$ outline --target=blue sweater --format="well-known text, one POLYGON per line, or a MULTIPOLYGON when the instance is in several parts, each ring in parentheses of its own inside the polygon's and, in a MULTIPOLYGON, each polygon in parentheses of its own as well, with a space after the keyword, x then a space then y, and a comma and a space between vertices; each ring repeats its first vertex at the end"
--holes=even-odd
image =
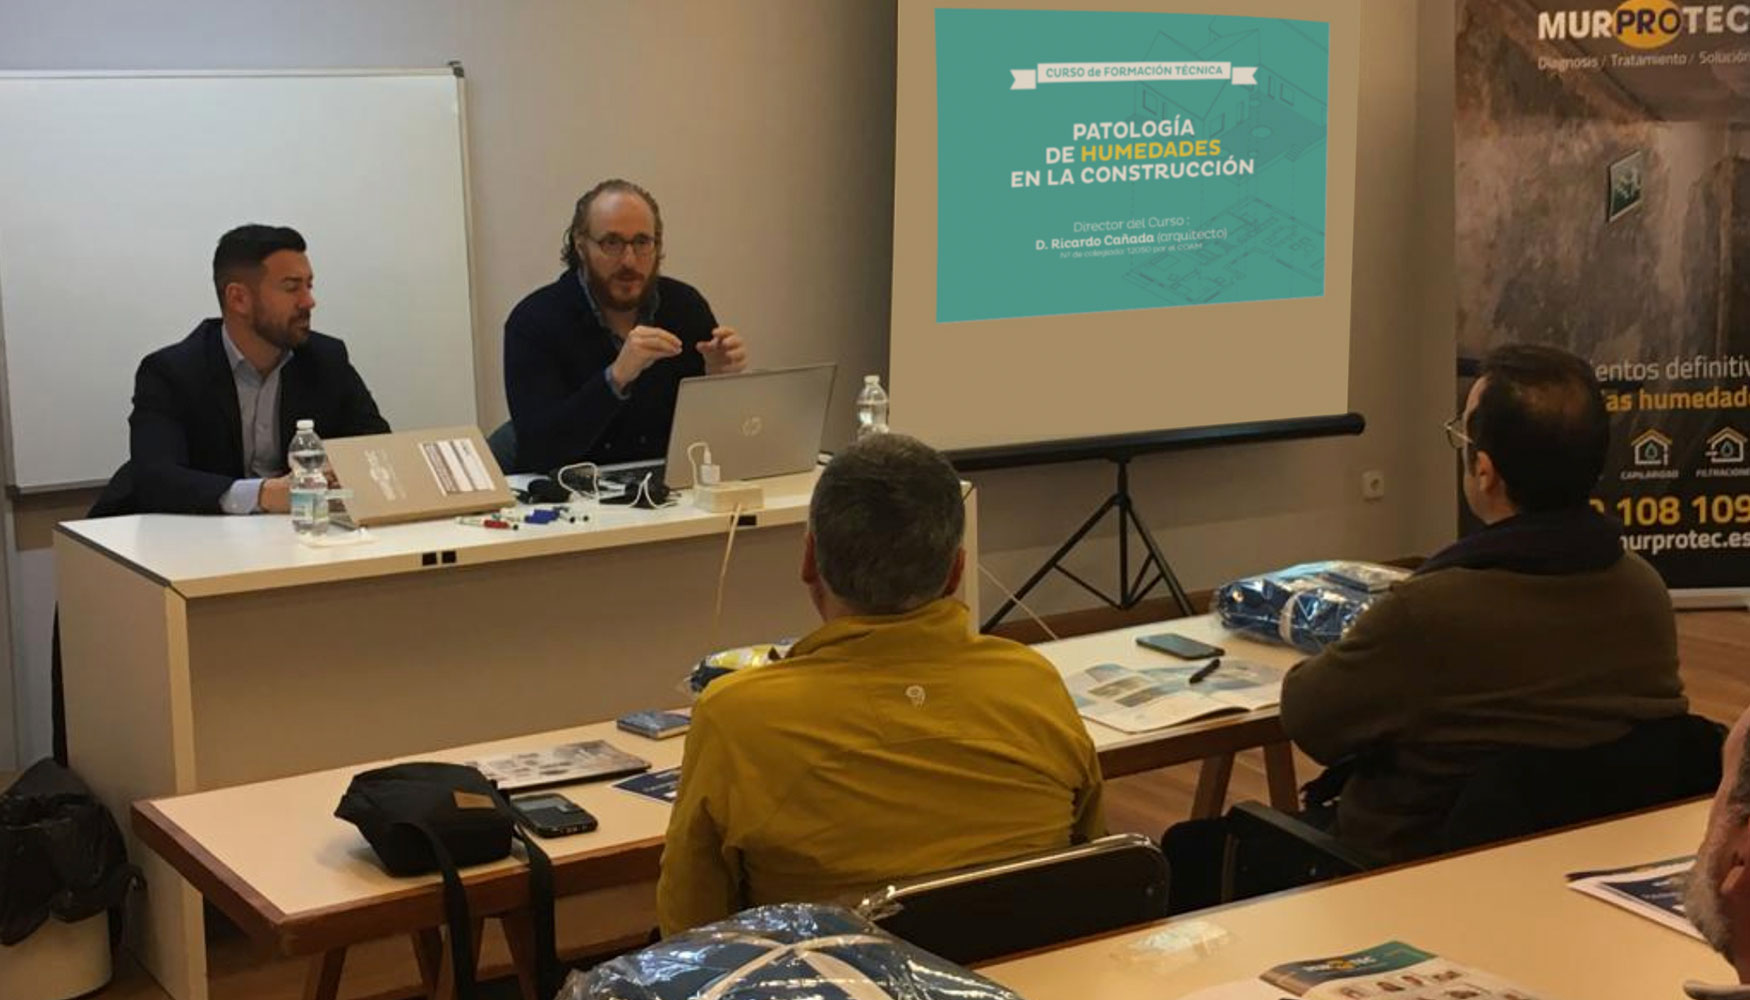
POLYGON ((507 397, 518 445, 517 468, 522 471, 549 471, 566 464, 585 460, 605 464, 665 457, 679 380, 704 374, 704 361, 695 344, 710 339, 717 322, 703 296, 691 286, 666 276, 657 278, 658 308, 648 324, 672 333, 685 344, 681 355, 656 361, 625 389, 628 398, 621 399, 608 384, 603 373, 619 353, 619 343, 593 312, 577 274, 568 270, 552 283, 529 294, 511 312, 504 331, 504 372, 507 397))

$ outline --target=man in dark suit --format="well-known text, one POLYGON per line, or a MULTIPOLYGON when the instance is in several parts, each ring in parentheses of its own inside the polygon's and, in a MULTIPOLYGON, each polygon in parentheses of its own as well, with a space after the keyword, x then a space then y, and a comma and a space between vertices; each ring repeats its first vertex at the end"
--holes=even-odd
POLYGON ((742 371, 748 362, 745 346, 736 330, 719 325, 703 295, 690 285, 661 274, 663 222, 655 199, 641 186, 615 178, 596 185, 577 201, 561 252, 567 269, 552 283, 529 294, 512 310, 504 329, 504 365, 507 399, 517 439, 517 468, 543 472, 573 462, 617 463, 664 457, 680 380, 689 377, 742 371))
POLYGON ((329 439, 390 431, 340 340, 312 331, 313 277, 304 239, 290 228, 246 224, 223 235, 215 251, 212 272, 222 317, 204 320, 182 341, 149 354, 137 370, 130 425, 130 459, 113 478, 91 515, 149 512, 209 514, 283 513, 289 509, 289 478, 285 450, 298 419, 314 419, 317 433, 329 439))

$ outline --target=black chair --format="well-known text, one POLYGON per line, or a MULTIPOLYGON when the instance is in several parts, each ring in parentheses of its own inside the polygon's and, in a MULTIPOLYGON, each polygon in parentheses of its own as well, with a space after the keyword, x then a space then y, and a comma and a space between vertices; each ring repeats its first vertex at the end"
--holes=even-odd
POLYGON ((1137 834, 1120 834, 1079 845, 892 885, 858 903, 857 911, 892 934, 953 962, 970 964, 1159 919, 1166 915, 1168 876, 1166 860, 1152 840, 1137 834))
POLYGON ((1466 784, 1442 828, 1442 851, 1453 851, 1713 793, 1721 780, 1721 753, 1727 727, 1702 717, 1688 714, 1642 723, 1616 741, 1576 750, 1524 750, 1507 753, 1483 765, 1466 784))
MULTIPOLYGON (((1466 780, 1440 831, 1438 854, 1462 850, 1713 793, 1721 778, 1721 750, 1727 727, 1688 713, 1639 724, 1625 736, 1610 742, 1572 750, 1509 749, 1486 761, 1466 780)), ((1225 848, 1221 862, 1221 902, 1310 884, 1379 867, 1383 862, 1346 844, 1312 824, 1259 803, 1243 801, 1224 816, 1225 848)))
POLYGON ((486 438, 487 447, 503 473, 508 474, 519 471, 516 467, 517 457, 517 440, 513 423, 507 420, 492 431, 486 438))

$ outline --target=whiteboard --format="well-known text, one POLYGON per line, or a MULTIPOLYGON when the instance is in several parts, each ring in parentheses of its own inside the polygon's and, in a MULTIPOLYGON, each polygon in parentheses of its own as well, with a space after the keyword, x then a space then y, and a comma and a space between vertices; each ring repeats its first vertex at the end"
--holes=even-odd
POLYGON ((4 351, 9 483, 24 492, 104 482, 127 457, 133 375, 141 357, 185 337, 201 319, 219 314, 211 279, 212 252, 221 233, 246 222, 288 225, 305 235, 315 278, 313 329, 342 338, 387 421, 397 429, 476 423, 462 77, 447 70, 329 73, 0 75, 0 304, 0 341, 4 351))

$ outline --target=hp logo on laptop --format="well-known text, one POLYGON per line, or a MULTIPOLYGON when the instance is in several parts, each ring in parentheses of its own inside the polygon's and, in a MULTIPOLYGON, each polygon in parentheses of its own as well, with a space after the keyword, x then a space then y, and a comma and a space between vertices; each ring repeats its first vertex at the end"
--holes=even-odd
POLYGON ((763 422, 761 418, 757 416, 746 418, 741 425, 741 432, 744 437, 754 437, 760 434, 763 428, 763 422))

